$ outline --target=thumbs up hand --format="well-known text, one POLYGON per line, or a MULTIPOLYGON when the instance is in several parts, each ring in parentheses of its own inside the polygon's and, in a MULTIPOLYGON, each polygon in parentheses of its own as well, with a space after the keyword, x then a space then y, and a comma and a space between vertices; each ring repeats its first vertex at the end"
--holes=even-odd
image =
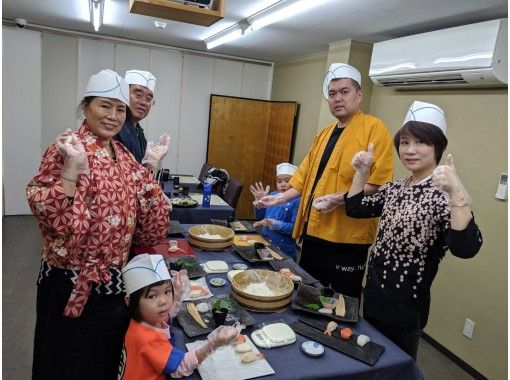
POLYGON ((435 168, 432 174, 432 184, 439 189, 443 190, 450 196, 450 205, 458 207, 470 205, 471 201, 470 197, 457 174, 453 161, 452 155, 448 154, 444 164, 435 168))
POLYGON ((360 173, 366 173, 370 171, 371 166, 373 162, 374 154, 374 144, 369 142, 367 151, 362 151, 358 152, 354 155, 351 163, 356 171, 360 173))

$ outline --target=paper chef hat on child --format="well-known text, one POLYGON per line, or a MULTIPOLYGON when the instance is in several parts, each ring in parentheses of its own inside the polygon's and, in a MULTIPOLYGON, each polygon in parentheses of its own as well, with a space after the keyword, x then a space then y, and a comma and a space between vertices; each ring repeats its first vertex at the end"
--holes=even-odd
POLYGON ((288 175, 292 176, 294 174, 298 167, 289 163, 281 163, 276 166, 276 174, 277 176, 284 175, 288 175))
POLYGON ((323 94, 326 99, 328 98, 328 87, 332 79, 348 78, 352 79, 358 83, 361 87, 361 75, 359 71, 355 68, 347 64, 341 63, 332 63, 328 71, 325 75, 323 86, 323 94))
POLYGON ((445 136, 447 130, 446 125, 446 121, 444 111, 439 107, 433 104, 423 102, 419 101, 414 101, 410 107, 404 120, 403 125, 410 121, 414 121, 425 122, 431 124, 439 128, 445 136))
POLYGON ((128 84, 132 84, 139 85, 147 87, 150 91, 154 92, 156 81, 154 75, 147 71, 137 70, 130 70, 125 72, 125 79, 128 84))
POLYGON ((129 107, 129 87, 125 80, 115 72, 109 69, 105 69, 90 77, 84 93, 84 97, 95 96, 117 99, 125 104, 129 107))
POLYGON ((130 294, 142 288, 160 281, 166 280, 170 280, 171 278, 164 259, 162 255, 156 254, 141 254, 134 257, 122 270, 123 279, 127 295, 130 294))

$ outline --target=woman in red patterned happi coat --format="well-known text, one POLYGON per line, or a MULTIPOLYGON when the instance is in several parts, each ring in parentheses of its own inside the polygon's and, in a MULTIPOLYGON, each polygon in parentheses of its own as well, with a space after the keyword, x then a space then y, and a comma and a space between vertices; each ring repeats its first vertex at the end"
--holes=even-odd
POLYGON ((126 264, 131 243, 147 246, 159 244, 165 238, 169 223, 168 205, 158 184, 144 167, 138 163, 124 146, 113 139, 122 127, 129 109, 129 89, 122 77, 110 70, 103 70, 90 78, 81 105, 85 119, 76 133, 68 130, 60 135, 44 154, 39 171, 27 186, 27 198, 33 214, 38 218, 44 241, 42 252, 42 264, 38 281, 37 308, 33 366, 33 379, 116 379, 124 335, 129 321, 122 311, 124 292, 120 269, 126 264))

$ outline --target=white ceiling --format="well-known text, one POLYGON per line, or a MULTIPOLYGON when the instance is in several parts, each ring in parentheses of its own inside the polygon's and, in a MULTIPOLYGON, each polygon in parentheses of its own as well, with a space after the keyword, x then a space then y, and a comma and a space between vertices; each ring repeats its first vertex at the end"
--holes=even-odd
MULTIPOLYGON (((328 43, 350 39, 368 42, 376 42, 398 37, 439 29, 498 18, 507 18, 508 0, 328 0, 321 5, 305 13, 269 26, 211 50, 210 52, 275 62, 328 49, 328 43)), ((167 20, 167 29, 157 30, 154 26, 155 18, 129 13, 129 0, 106 0, 104 24, 99 31, 100 34, 202 51, 206 51, 204 39, 280 0, 226 0, 225 18, 209 27, 200 26, 167 20)), ((3 21, 12 20, 17 17, 24 18, 31 24, 90 33, 94 33, 88 14, 88 0, 2 0, 3 21)))

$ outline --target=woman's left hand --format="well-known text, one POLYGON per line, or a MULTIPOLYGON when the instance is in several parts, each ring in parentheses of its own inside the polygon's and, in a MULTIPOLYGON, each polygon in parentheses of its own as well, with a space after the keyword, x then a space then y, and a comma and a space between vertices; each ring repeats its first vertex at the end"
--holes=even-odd
POLYGON ((161 160, 167 153, 170 142, 170 136, 165 133, 161 135, 157 144, 155 144, 151 141, 148 142, 145 154, 142 160, 142 164, 146 164, 148 169, 155 171, 159 169, 161 160))
POLYGON ((432 185, 444 191, 450 196, 450 204, 454 206, 462 206, 469 205, 471 201, 470 197, 457 174, 453 162, 453 158, 451 154, 448 154, 444 165, 440 165, 433 170, 432 177, 432 185))

